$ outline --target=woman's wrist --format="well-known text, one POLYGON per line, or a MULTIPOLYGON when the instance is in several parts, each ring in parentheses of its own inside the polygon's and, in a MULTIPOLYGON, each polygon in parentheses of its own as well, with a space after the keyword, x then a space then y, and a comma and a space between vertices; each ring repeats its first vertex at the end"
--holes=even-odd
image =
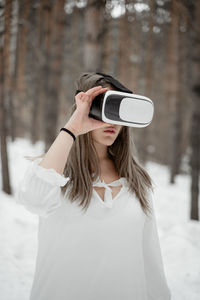
POLYGON ((65 128, 71 131, 74 135, 76 137, 79 135, 77 130, 73 128, 70 124, 67 123, 64 127, 65 128))

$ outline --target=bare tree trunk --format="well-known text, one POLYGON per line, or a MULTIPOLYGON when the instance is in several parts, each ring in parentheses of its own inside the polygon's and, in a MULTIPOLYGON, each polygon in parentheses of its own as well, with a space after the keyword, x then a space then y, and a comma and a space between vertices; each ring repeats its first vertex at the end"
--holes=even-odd
POLYGON ((119 21, 118 19, 120 32, 119 41, 120 39, 119 48, 119 54, 118 65, 119 71, 118 78, 124 83, 126 83, 127 88, 130 88, 131 79, 129 75, 128 76, 130 69, 130 45, 131 41, 130 34, 130 25, 128 21, 128 18, 127 11, 124 15, 120 16, 119 21))
POLYGON ((52 11, 52 17, 50 21, 50 29, 51 33, 50 40, 50 49, 47 53, 46 63, 49 64, 49 73, 47 78, 43 78, 47 81, 46 91, 47 95, 44 100, 44 133, 45 147, 45 151, 47 151, 52 143, 57 133, 57 126, 59 107, 59 92, 61 85, 62 65, 63 43, 63 34, 65 22, 65 12, 64 10, 65 0, 55 0, 53 4, 52 11))
POLYGON ((175 80, 172 84, 172 89, 174 84, 174 90, 171 91, 175 93, 174 94, 172 100, 174 102, 172 108, 172 112, 171 140, 170 163, 170 183, 175 183, 175 177, 179 172, 180 165, 181 161, 181 141, 182 131, 181 108, 181 103, 183 100, 180 96, 180 70, 181 62, 179 58, 180 43, 179 38, 180 30, 179 32, 180 22, 180 18, 181 6, 176 4, 174 0, 173 0, 172 5, 172 11, 171 44, 170 42, 172 50, 171 53, 171 64, 173 64, 172 68, 174 69, 174 73, 168 75, 172 76, 172 80, 175 80))
MULTIPOLYGON (((11 89, 11 64, 10 60, 11 56, 10 49, 11 29, 11 21, 12 5, 12 1, 6 1, 5 10, 5 24, 4 45, 3 53, 4 67, 4 71, 3 69, 4 75, 4 88, 3 86, 4 92, 4 104, 5 102, 7 112, 6 115, 9 116, 8 112, 9 108, 8 104, 9 104, 10 93, 11 89)), ((6 118, 6 127, 8 131, 9 125, 9 123, 10 119, 8 118, 6 118)))
POLYGON ((116 76, 119 74, 119 57, 120 53, 119 46, 120 42, 119 33, 120 33, 119 26, 119 22, 118 18, 117 20, 113 18, 109 20, 109 22, 110 26, 105 36, 105 40, 104 59, 103 63, 104 65, 104 69, 107 69, 109 74, 116 76))
POLYGON ((16 102, 14 101, 16 96, 15 88, 16 76, 15 77, 16 51, 17 31, 18 13, 18 9, 17 0, 13 0, 12 3, 12 16, 11 14, 12 21, 10 25, 11 29, 11 33, 10 42, 11 46, 10 53, 10 68, 11 66, 10 73, 10 90, 8 96, 8 105, 7 109, 9 122, 8 127, 8 131, 11 138, 12 142, 15 140, 16 134, 16 126, 17 128, 16 120, 16 116, 15 112, 16 102))
POLYGON ((18 14, 17 37, 16 50, 15 67, 14 76, 12 84, 13 90, 13 100, 16 106, 17 124, 17 129, 15 129, 17 137, 23 135, 26 131, 26 122, 28 122, 27 117, 28 117, 27 112, 27 99, 25 100, 26 76, 26 65, 27 43, 28 19, 30 4, 30 0, 26 1, 22 0, 17 2, 18 6, 18 14))
POLYGON ((189 121, 191 118, 191 101, 190 88, 192 76, 190 75, 192 67, 189 59, 188 59, 191 55, 191 50, 193 46, 189 37, 188 17, 184 10, 181 16, 181 20, 179 28, 181 28, 179 35, 179 71, 180 83, 179 100, 180 106, 181 132, 181 142, 179 160, 179 166, 178 164, 179 173, 182 171, 181 167, 184 167, 184 156, 187 151, 189 143, 189 132, 190 126, 189 121))
POLYGON ((45 109, 46 109, 45 105, 46 97, 48 100, 48 85, 50 73, 50 68, 49 63, 50 59, 51 37, 51 30, 53 19, 52 15, 53 7, 53 3, 48 0, 41 0, 40 4, 39 19, 39 35, 40 53, 38 53, 38 57, 40 64, 40 70, 38 76, 39 80, 38 87, 39 109, 40 116, 41 120, 41 124, 40 139, 45 140, 44 135, 45 137, 45 122, 46 124, 45 115, 45 109))
POLYGON ((5 3, 5 7, 1 7, 2 12, 0 15, 0 19, 1 17, 0 23, 4 25, 1 27, 0 36, 0 135, 1 143, 0 148, 1 154, 2 176, 2 190, 8 194, 12 194, 10 183, 9 171, 8 166, 7 141, 7 129, 6 122, 7 118, 6 113, 7 113, 6 109, 5 96, 5 83, 6 85, 5 67, 8 66, 8 59, 9 39, 10 17, 12 2, 7 0, 5 3))
POLYGON ((19 34, 18 39, 19 37, 18 48, 18 68, 17 85, 17 89, 20 99, 23 99, 24 97, 26 83, 25 82, 26 58, 27 49, 27 45, 28 19, 30 7, 30 0, 22 0, 24 1, 19 1, 20 8, 20 12, 21 12, 18 24, 19 28, 19 34))
POLYGON ((191 39, 193 44, 193 51, 192 55, 193 65, 193 69, 194 81, 192 85, 192 105, 193 109, 192 114, 190 134, 191 140, 190 142, 191 148, 190 164, 191 168, 191 203, 190 218, 194 220, 199 220, 199 209, 198 205, 199 191, 199 183, 200 161, 200 42, 199 38, 200 34, 200 2, 198 1, 194 3, 192 14, 194 21, 194 27, 192 33, 191 39))
POLYGON ((136 14, 135 13, 132 17, 133 19, 129 24, 131 32, 130 33, 131 44, 130 47, 131 51, 130 62, 130 77, 132 82, 130 83, 130 87, 133 91, 133 92, 137 94, 138 93, 139 83, 139 79, 140 59, 140 52, 139 54, 140 48, 140 44, 139 31, 139 27, 136 14))
POLYGON ((40 68, 42 61, 41 53, 40 48, 40 41, 39 39, 40 35, 41 17, 42 3, 40 3, 40 0, 34 1, 36 0, 31 0, 31 5, 30 9, 29 22, 28 34, 27 45, 27 64, 26 62, 27 68, 27 96, 31 104, 30 128, 30 133, 32 144, 39 140, 40 126, 39 128, 40 122, 39 118, 40 116, 39 112, 40 106, 39 100, 40 100, 38 92, 39 88, 39 81, 43 79, 40 76, 40 68))
POLYGON ((170 183, 174 183, 174 178, 178 171, 180 150, 180 114, 179 107, 180 103, 179 86, 179 76, 178 72, 179 56, 178 52, 179 38, 179 14, 178 10, 179 8, 175 0, 171 0, 171 7, 170 11, 171 21, 168 33, 167 62, 166 75, 166 82, 165 86, 166 90, 166 96, 165 100, 168 104, 169 122, 168 138, 169 142, 169 156, 170 178, 170 183))
POLYGON ((94 71, 98 71, 101 69, 102 63, 102 41, 104 33, 104 18, 105 2, 104 0, 98 1, 92 0, 88 0, 87 7, 86 5, 85 12, 85 21, 86 39, 84 47, 84 69, 89 72, 94 71))
POLYGON ((62 83, 61 92, 62 92, 61 96, 59 116, 58 124, 62 124, 63 120, 66 120, 69 116, 69 106, 73 103, 74 99, 75 91, 75 81, 78 75, 83 69, 83 54, 84 48, 83 50, 84 40, 84 8, 80 9, 75 6, 71 14, 66 14, 66 26, 64 32, 64 49, 63 66, 62 83))
MULTIPOLYGON (((152 0, 150 2, 149 21, 149 25, 148 40, 146 53, 145 70, 145 86, 144 93, 147 97, 151 98, 152 87, 152 83, 153 55, 153 28, 154 24, 155 6, 155 2, 156 1, 152 0)), ((148 127, 144 127, 146 128, 141 128, 140 139, 140 145, 141 143, 140 150, 140 159, 144 166, 146 164, 148 156, 149 133, 148 127)))

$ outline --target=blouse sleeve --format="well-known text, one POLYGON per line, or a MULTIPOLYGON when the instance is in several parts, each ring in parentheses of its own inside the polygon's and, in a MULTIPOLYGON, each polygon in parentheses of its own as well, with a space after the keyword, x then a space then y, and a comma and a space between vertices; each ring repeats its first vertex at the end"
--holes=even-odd
POLYGON ((146 217, 144 225, 143 234, 143 246, 144 266, 146 281, 148 300, 171 300, 171 293, 166 280, 161 251, 158 233, 153 201, 154 201, 153 191, 149 191, 149 201, 152 211, 152 215, 146 217))
POLYGON ((61 189, 60 187, 65 185, 70 179, 69 177, 65 177, 57 172, 52 168, 48 169, 43 167, 38 164, 44 158, 38 158, 32 161, 26 170, 23 179, 19 183, 16 194, 16 202, 22 204, 28 210, 32 213, 36 214, 42 217, 46 217, 52 213, 57 208, 62 204, 61 189))

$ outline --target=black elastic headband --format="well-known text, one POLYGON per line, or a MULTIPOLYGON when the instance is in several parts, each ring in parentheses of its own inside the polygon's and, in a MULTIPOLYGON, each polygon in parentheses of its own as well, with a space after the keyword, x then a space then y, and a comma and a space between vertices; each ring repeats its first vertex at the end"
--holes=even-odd
POLYGON ((120 90, 120 91, 129 93, 133 93, 132 91, 127 88, 123 85, 117 80, 110 75, 103 73, 97 72, 96 74, 102 75, 104 77, 115 87, 120 90))
MULTIPOLYGON (((123 92, 132 93, 133 93, 132 91, 127 88, 123 85, 117 80, 110 75, 103 73, 97 72, 95 73, 102 76, 110 82, 108 83, 110 83, 119 90, 123 92)), ((75 95, 79 93, 80 92, 81 92, 80 90, 76 90, 76 91, 75 95)))

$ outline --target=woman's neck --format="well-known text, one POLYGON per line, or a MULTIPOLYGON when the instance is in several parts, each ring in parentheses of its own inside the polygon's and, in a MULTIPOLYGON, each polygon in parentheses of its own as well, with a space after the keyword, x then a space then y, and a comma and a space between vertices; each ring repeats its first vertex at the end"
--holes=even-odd
POLYGON ((109 159, 107 147, 106 145, 100 144, 95 142, 94 145, 95 143, 95 148, 97 152, 97 153, 100 163, 106 161, 110 160, 109 159))

